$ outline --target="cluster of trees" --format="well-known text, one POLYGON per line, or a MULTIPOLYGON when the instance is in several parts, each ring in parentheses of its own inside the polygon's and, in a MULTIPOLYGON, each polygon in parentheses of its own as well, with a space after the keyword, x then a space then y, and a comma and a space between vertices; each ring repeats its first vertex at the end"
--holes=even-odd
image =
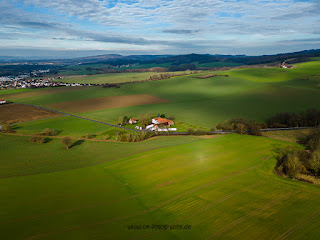
POLYGON ((284 127, 315 127, 319 125, 320 123, 320 110, 316 109, 309 109, 307 110, 299 113, 287 112, 281 112, 277 113, 268 119, 267 119, 266 123, 267 123, 269 127, 275 127, 273 128, 284 127))
POLYGON ((102 88, 120 88, 120 84, 110 83, 104 83, 106 84, 101 84, 102 88))
POLYGON ((249 134, 259 136, 262 136, 261 129, 267 126, 264 124, 256 124, 255 122, 244 120, 246 119, 238 118, 233 118, 235 119, 230 119, 228 120, 224 123, 218 123, 216 127, 218 129, 224 131, 234 131, 240 134, 249 134))
POLYGON ((50 139, 44 137, 55 136, 58 134, 58 131, 54 129, 45 128, 42 132, 31 137, 30 140, 31 143, 40 143, 42 144, 48 142, 49 140, 50 139))
POLYGON ((33 143, 41 143, 42 144, 47 142, 47 141, 44 137, 35 135, 36 136, 32 136, 30 139, 30 142, 33 143))
POLYGON ((142 126, 143 127, 145 128, 146 126, 151 124, 152 123, 153 113, 149 112, 149 113, 139 115, 137 119, 142 126))
POLYGON ((139 142, 147 139, 153 136, 154 136, 154 134, 149 132, 122 132, 118 131, 115 133, 116 141, 129 142, 139 142))
POLYGON ((313 129, 309 135, 306 138, 302 139, 302 143, 308 148, 306 150, 302 150, 294 147, 281 149, 278 150, 278 154, 277 161, 276 170, 279 175, 284 175, 294 179, 295 178, 299 179, 301 175, 311 175, 317 178, 320 177, 320 126, 313 129))

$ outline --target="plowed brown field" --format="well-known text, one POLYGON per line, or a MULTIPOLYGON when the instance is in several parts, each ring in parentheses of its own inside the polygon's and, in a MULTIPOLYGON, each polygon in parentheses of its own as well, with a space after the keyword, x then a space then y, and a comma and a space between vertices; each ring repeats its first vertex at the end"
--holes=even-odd
POLYGON ((171 102, 167 100, 146 94, 142 94, 138 95, 132 95, 120 96, 104 97, 88 99, 81 100, 71 101, 46 105, 50 108, 62 110, 62 111, 75 113, 76 112, 86 112, 100 110, 105 109, 118 108, 132 106, 149 104, 164 103, 171 102))
POLYGON ((0 121, 2 122, 11 123, 19 123, 28 121, 37 120, 54 117, 60 116, 60 114, 40 108, 18 104, 6 104, 4 105, 0 105, 0 121))

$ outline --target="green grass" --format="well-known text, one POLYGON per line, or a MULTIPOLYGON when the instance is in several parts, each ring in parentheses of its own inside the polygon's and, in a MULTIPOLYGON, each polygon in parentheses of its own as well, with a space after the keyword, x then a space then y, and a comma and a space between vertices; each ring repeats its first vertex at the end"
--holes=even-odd
POLYGON ((64 116, 60 117, 22 123, 16 126, 15 129, 18 133, 23 134, 29 134, 42 133, 43 129, 48 128, 57 130, 60 136, 67 136, 79 138, 87 134, 87 133, 92 134, 97 134, 103 132, 109 131, 115 129, 109 126, 89 121, 72 117, 64 116))
MULTIPOLYGON (((162 239, 275 239, 290 231, 287 239, 316 239, 319 234, 319 217, 308 219, 319 210, 319 188, 308 184, 281 178, 273 174, 275 160, 272 156, 275 147, 288 145, 284 142, 266 138, 235 135, 228 135, 206 140, 158 149, 126 157, 95 166, 67 171, 19 177, 14 177, 0 180, 0 193, 1 213, 0 217, 2 238, 9 239, 162 239), (191 225, 191 230, 171 230, 163 231, 141 230, 128 230, 127 225, 168 224, 191 225)), ((33 155, 43 156, 43 163, 33 163, 31 159, 26 162, 33 167, 43 166, 42 171, 56 165, 67 165, 78 155, 78 162, 95 161, 94 151, 109 157, 113 145, 101 145, 94 143, 85 143, 70 151, 64 150, 53 142, 48 145, 32 146, 33 155), (47 151, 52 147, 58 157, 49 165, 47 151), (95 149, 90 153, 86 153, 90 148, 95 149)), ((26 165, 23 157, 15 159, 16 163, 12 168, 23 169, 26 165)), ((9 146, 21 144, 24 139, 13 137, 8 140, 6 135, 6 141, 12 141, 9 146)), ((19 148, 20 153, 28 157, 29 147, 24 143, 24 148, 19 148)), ((6 152, 17 155, 16 150, 12 148, 6 152)), ((4 161, 10 163, 12 159, 4 161)))
POLYGON ((0 94, 1 96, 4 95, 16 93, 26 92, 28 91, 32 91, 32 89, 28 89, 24 88, 25 89, 12 89, 4 90, 0 90, 0 94))
POLYGON ((98 142, 78 140, 72 141, 76 145, 67 151, 61 143, 61 139, 51 139, 48 143, 42 144, 28 142, 30 137, 25 137, 5 135, 0 133, 1 154, 0 159, 0 178, 26 175, 68 170, 71 169, 85 167, 103 163, 134 154, 154 149, 177 145, 202 140, 201 138, 192 136, 188 137, 172 136, 168 137, 154 138, 141 142, 132 143, 116 142, 98 142))

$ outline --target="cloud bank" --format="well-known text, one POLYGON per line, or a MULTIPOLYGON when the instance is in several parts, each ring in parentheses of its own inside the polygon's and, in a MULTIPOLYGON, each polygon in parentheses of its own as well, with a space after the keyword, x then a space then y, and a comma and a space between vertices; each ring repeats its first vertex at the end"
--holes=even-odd
POLYGON ((132 52, 153 54, 166 53, 174 54, 195 52, 202 53, 218 53, 237 54, 242 53, 254 55, 300 50, 308 48, 320 48, 320 2, 315 0, 205 0, 65 0, 1 0, 0 5, 0 47, 21 48, 34 48, 38 47, 52 49, 105 50, 109 52, 132 52))

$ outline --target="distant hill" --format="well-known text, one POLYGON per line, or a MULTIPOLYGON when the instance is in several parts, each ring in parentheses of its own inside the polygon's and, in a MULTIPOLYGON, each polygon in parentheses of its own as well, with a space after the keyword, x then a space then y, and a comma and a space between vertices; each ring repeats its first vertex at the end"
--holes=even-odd
MULTIPOLYGON (((199 69, 212 69, 224 67, 233 67, 247 65, 255 65, 266 64, 271 66, 279 63, 285 61, 289 64, 310 61, 312 57, 320 57, 320 49, 315 50, 313 49, 298 52, 278 54, 274 55, 251 56, 241 55, 222 55, 200 54, 174 55, 135 55, 125 56, 117 54, 109 54, 94 56, 69 59, 37 60, 28 60, 16 58, 16 61, 6 61, 9 57, 0 57, 5 63, 0 63, 0 76, 17 75, 40 69, 51 69, 52 73, 67 69, 70 66, 78 66, 81 70, 85 65, 89 65, 83 69, 95 69, 95 71, 87 72, 84 74, 93 74, 111 72, 117 72, 126 70, 145 69, 156 67, 162 67, 167 69, 170 71, 183 71, 188 69, 192 70, 199 69), (102 64, 102 67, 91 66, 94 64, 102 64)), ((78 72, 74 74, 80 74, 78 72)))

